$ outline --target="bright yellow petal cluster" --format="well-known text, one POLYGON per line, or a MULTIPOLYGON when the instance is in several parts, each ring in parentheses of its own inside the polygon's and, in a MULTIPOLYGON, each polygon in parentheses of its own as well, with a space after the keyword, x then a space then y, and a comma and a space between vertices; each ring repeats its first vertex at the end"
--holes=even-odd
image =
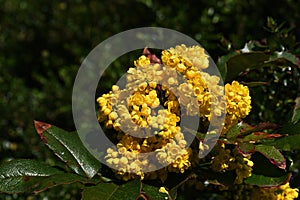
POLYGON ((198 46, 187 47, 184 45, 179 45, 174 48, 171 48, 162 52, 162 62, 167 65, 171 67, 175 67, 177 71, 182 72, 183 72, 189 67, 193 66, 197 68, 198 69, 204 69, 208 68, 209 64, 209 57, 205 52, 205 51, 202 47, 198 46))
MULTIPOLYGON (((204 49, 198 46, 188 47, 181 45, 163 51, 161 59, 164 66, 157 63, 150 66, 150 59, 145 56, 139 57, 134 63, 135 67, 127 69, 126 82, 124 89, 120 89, 117 85, 112 87, 112 91, 99 97, 97 101, 100 107, 98 117, 99 122, 103 122, 107 128, 112 128, 118 132, 115 137, 116 149, 110 148, 107 152, 106 159, 108 163, 115 166, 119 169, 116 174, 127 180, 137 175, 141 177, 166 177, 161 173, 174 172, 184 173, 191 165, 192 150, 187 148, 187 143, 180 129, 180 115, 195 116, 199 115, 204 122, 211 121, 212 114, 220 116, 227 111, 225 124, 226 130, 240 119, 245 117, 251 109, 249 91, 247 87, 241 85, 236 81, 223 87, 219 85, 219 77, 200 71, 209 67, 209 58, 204 49), (155 152, 157 162, 161 164, 169 164, 165 169, 145 174, 141 172, 146 167, 156 168, 149 165, 147 158, 139 155, 150 152, 155 152), (195 97, 196 102, 191 102, 191 97, 195 97), (181 83, 182 78, 187 81, 181 83), (135 137, 133 133, 140 134, 135 137), (226 100, 224 95, 226 92, 226 100)), ((236 182, 240 183, 244 178, 251 175, 251 160, 240 155, 234 158, 231 151, 220 147, 220 155, 213 157, 212 170, 222 172, 229 170, 235 170, 237 174, 236 182)))
POLYGON ((221 104, 224 93, 224 89, 219 84, 220 80, 218 76, 213 76, 200 70, 209 67, 209 61, 208 56, 205 52, 204 49, 198 46, 195 46, 187 48, 184 44, 170 49, 162 51, 162 60, 163 64, 173 68, 180 73, 183 74, 185 79, 187 80, 188 84, 182 84, 178 86, 178 90, 183 94, 179 102, 185 104, 190 116, 200 112, 201 117, 210 121, 211 115, 211 111, 217 116, 221 116, 222 112, 224 112, 225 107, 222 102, 221 104), (197 105, 189 104, 191 95, 196 96, 198 103, 197 105), (194 92, 193 94, 189 93, 191 87, 194 92))
MULTIPOLYGON (((168 171, 183 173, 186 169, 190 167, 189 156, 189 150, 186 150, 186 142, 178 124, 180 121, 180 108, 178 100, 171 91, 176 89, 178 82, 177 74, 175 69, 164 71, 164 68, 158 64, 150 67, 144 67, 151 62, 146 56, 142 56, 135 62, 136 68, 130 68, 126 77, 127 82, 124 89, 120 90, 117 86, 113 86, 112 92, 103 95, 97 99, 100 106, 98 120, 103 123, 108 128, 113 128, 118 131, 117 142, 117 149, 109 149, 106 156, 107 163, 120 170, 115 172, 123 179, 127 180, 136 176, 145 177, 158 177, 152 173, 146 174, 142 173, 143 169, 156 166, 149 166, 148 158, 139 156, 140 153, 154 152, 158 149, 164 149, 167 156, 170 166, 166 168, 165 173, 168 171), (163 85, 156 84, 162 80, 167 80, 171 87, 165 89, 163 85), (134 137, 128 134, 138 132, 142 138, 134 137), (153 132, 155 136, 147 137, 153 132)), ((156 157, 158 163, 163 163, 166 161, 159 158, 161 158, 158 154, 156 157)), ((164 177, 161 173, 159 169, 158 173, 160 177, 164 177)))
POLYGON ((279 189, 281 191, 278 195, 277 193, 277 200, 292 200, 298 198, 299 189, 295 188, 296 189, 290 188, 289 182, 285 184, 280 186, 279 189))
POLYGON ((249 113, 251 109, 251 98, 249 94, 249 90, 247 86, 244 86, 236 81, 234 81, 230 84, 226 84, 225 86, 226 102, 226 114, 224 131, 223 132, 227 131, 232 125, 237 124, 239 120, 246 117, 249 113))
POLYGON ((134 61, 134 65, 137 67, 141 67, 146 66, 150 64, 150 59, 143 55, 141 56, 140 56, 138 60, 134 61))
POLYGON ((231 200, 231 199, 240 200, 261 200, 259 199, 268 200, 293 200, 297 198, 298 196, 299 190, 296 188, 292 189, 288 183, 285 184, 278 187, 272 187, 270 188, 266 187, 264 188, 252 185, 244 184, 238 184, 230 186, 220 186, 219 189, 223 192, 222 196, 226 199, 231 200))
POLYGON ((299 189, 290 187, 289 182, 287 182, 287 183, 278 187, 267 188, 253 187, 252 186, 251 191, 249 197, 250 200, 262 199, 269 200, 293 200, 297 198, 298 198, 299 190, 299 189))

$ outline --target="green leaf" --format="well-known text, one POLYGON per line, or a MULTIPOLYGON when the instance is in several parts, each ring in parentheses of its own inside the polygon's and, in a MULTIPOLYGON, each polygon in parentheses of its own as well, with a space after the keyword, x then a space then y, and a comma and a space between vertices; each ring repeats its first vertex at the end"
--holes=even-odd
POLYGON ((265 132, 254 132, 246 136, 241 140, 244 142, 255 142, 255 143, 259 142, 264 139, 269 139, 281 137, 285 136, 282 134, 272 134, 265 132))
POLYGON ((282 169, 285 169, 286 167, 286 161, 284 157, 279 150, 274 147, 275 146, 260 145, 256 145, 255 150, 259 152, 269 159, 271 163, 282 169))
POLYGON ((63 172, 57 169, 40 162, 32 160, 13 160, 9 162, 3 163, 0 167, 0 192, 11 193, 17 193, 24 192, 33 188, 39 182, 45 179, 50 176, 57 174, 63 174, 63 172))
POLYGON ((295 150, 300 149, 300 135, 290 135, 292 136, 287 136, 276 140, 274 141, 267 142, 267 141, 263 144, 267 145, 274 146, 278 149, 285 151, 291 151, 295 150))
POLYGON ((265 187, 278 186, 288 181, 291 175, 291 174, 288 173, 288 174, 278 177, 268 177, 268 176, 252 174, 252 175, 244 180, 244 181, 246 184, 255 185, 262 187, 265 187))
POLYGON ((226 66, 227 72, 226 81, 228 81, 232 80, 236 77, 241 73, 246 71, 246 70, 259 68, 261 67, 280 66, 278 67, 284 66, 288 66, 295 67, 299 68, 299 64, 296 56, 288 52, 275 52, 271 55, 263 51, 252 51, 250 52, 242 53, 231 56, 225 57, 224 60, 221 60, 220 69, 224 68, 224 66, 226 66))
MULTIPOLYGON (((164 197, 168 197, 168 194, 163 193, 159 192, 159 188, 157 187, 155 187, 150 185, 144 184, 142 184, 142 188, 143 190, 149 198, 149 199, 154 200, 162 200, 166 198, 164 197)), ((171 194, 169 195, 174 195, 171 197, 176 197, 176 195, 175 190, 171 190, 173 191, 167 191, 171 194)))
POLYGON ((49 188, 64 184, 71 184, 77 182, 84 184, 96 184, 100 182, 101 181, 100 178, 94 179, 89 179, 76 174, 66 173, 62 174, 56 174, 49 177, 40 182, 38 186, 34 188, 34 192, 37 193, 41 192, 49 188))
POLYGON ((280 128, 277 132, 284 134, 293 135, 295 135, 300 134, 300 121, 299 121, 295 124, 291 122, 288 122, 284 124, 282 128, 280 128))
POLYGON ((226 79, 227 81, 232 80, 242 72, 246 71, 248 69, 252 69, 258 67, 266 61, 270 60, 269 59, 269 57, 265 52, 259 51, 255 51, 257 52, 251 52, 239 54, 232 57, 228 60, 227 65, 227 75, 226 79))
POLYGON ((76 173, 81 175, 85 175, 90 178, 91 178, 98 172, 101 167, 100 162, 90 154, 86 148, 85 148, 76 132, 68 132, 46 123, 35 121, 35 127, 39 135, 45 144, 63 161, 76 173))
POLYGON ((75 174, 65 173, 62 171, 38 161, 32 160, 21 159, 19 160, 13 160, 7 163, 3 163, 0 167, 0 192, 9 193, 20 193, 33 191, 36 193, 40 192, 52 187, 64 184, 70 184, 75 182, 79 182, 84 184, 87 183, 96 184, 101 180, 94 179, 90 180, 84 177, 75 174))
POLYGON ((238 149, 241 154, 246 155, 253 154, 251 153, 255 152, 255 145, 250 143, 244 142, 240 142, 242 143, 239 143, 238 149))
POLYGON ((294 55, 288 52, 278 52, 276 51, 271 55, 269 60, 265 63, 268 64, 274 64, 274 63, 281 66, 286 65, 286 66, 299 67, 299 63, 297 61, 297 57, 294 55))
POLYGON ((226 134, 226 138, 227 138, 229 142, 231 142, 235 141, 236 137, 240 134, 242 128, 241 124, 237 124, 235 125, 234 125, 230 128, 226 134))
POLYGON ((219 58, 218 61, 217 66, 221 75, 222 79, 224 80, 226 79, 227 71, 227 61, 232 57, 238 54, 239 53, 235 51, 233 52, 232 52, 219 58))
POLYGON ((152 186, 144 184, 142 184, 142 193, 141 190, 141 184, 140 180, 137 179, 121 185, 119 185, 112 183, 99 183, 98 185, 94 186, 85 187, 82 194, 82 200, 108 200, 131 199, 135 199, 138 197, 144 197, 144 199, 159 200, 163 199, 168 196, 167 195, 159 192, 159 188, 152 186))
POLYGON ((256 87, 270 84, 267 82, 242 82, 244 81, 240 82, 240 83, 249 87, 256 87))
POLYGON ((270 160, 262 154, 258 152, 256 152, 251 155, 251 162, 252 160, 254 164, 252 168, 252 172, 253 174, 262 175, 269 177, 277 177, 282 176, 286 174, 286 170, 284 169, 279 168, 270 162, 270 160), (266 170, 267 169, 269 170, 266 170))
POLYGON ((300 119, 300 97, 297 97, 295 101, 295 108, 294 106, 293 114, 291 122, 294 124, 298 123, 300 119))

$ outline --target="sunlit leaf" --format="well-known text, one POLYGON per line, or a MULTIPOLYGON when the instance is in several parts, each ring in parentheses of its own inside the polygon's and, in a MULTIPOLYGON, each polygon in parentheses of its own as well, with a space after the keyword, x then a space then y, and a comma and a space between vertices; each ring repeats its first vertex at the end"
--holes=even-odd
POLYGON ((13 160, 9 162, 3 163, 0 167, 0 192, 9 193, 14 193, 33 192, 37 193, 45 190, 49 188, 64 184, 69 184, 73 183, 78 182, 85 184, 87 183, 94 184, 98 183, 101 180, 93 179, 91 180, 81 176, 74 174, 66 173, 62 171, 38 161, 32 160, 21 159, 19 160, 13 160))
POLYGON ((94 176, 98 172, 101 167, 100 163, 97 159, 93 157, 83 145, 81 141, 76 132, 68 132, 46 123, 35 121, 35 127, 40 137, 47 146, 63 161, 75 172, 78 174, 87 176, 90 178, 94 176))
POLYGON ((226 134, 226 139, 227 137, 228 141, 233 142, 240 133, 240 132, 242 128, 241 124, 238 124, 234 125, 230 128, 226 134))
POLYGON ((259 186, 264 187, 278 186, 287 182, 290 178, 291 174, 287 174, 279 177, 268 177, 268 176, 252 174, 252 175, 244 180, 244 181, 246 184, 255 185, 259 186))

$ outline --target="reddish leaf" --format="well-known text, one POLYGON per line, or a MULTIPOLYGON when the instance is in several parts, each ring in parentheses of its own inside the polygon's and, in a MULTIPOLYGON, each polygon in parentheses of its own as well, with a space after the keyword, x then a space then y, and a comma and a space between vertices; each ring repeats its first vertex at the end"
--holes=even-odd
POLYGON ((50 128, 51 126, 51 125, 47 123, 34 120, 34 124, 35 128, 41 139, 46 145, 47 143, 47 141, 44 135, 43 136, 43 132, 50 128))
POLYGON ((145 47, 143 51, 143 55, 144 55, 149 58, 151 63, 157 63, 161 64, 161 61, 155 54, 151 53, 147 47, 145 47))

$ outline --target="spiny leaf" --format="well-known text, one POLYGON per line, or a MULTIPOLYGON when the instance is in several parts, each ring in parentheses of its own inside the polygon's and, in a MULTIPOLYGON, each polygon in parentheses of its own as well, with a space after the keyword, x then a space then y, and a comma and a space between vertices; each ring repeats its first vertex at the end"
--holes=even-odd
POLYGON ((97 159, 93 157, 83 145, 81 141, 76 132, 68 132, 46 123, 35 121, 35 127, 39 135, 45 144, 63 161, 75 172, 81 175, 85 175, 90 178, 91 178, 98 172, 101 167, 100 163, 97 159))

